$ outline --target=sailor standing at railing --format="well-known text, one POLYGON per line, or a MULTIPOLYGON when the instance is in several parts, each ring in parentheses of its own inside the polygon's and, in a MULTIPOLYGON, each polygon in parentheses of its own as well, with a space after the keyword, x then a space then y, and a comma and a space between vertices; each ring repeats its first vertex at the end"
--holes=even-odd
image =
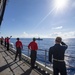
POLYGON ((19 61, 21 61, 21 52, 22 54, 21 50, 23 49, 23 45, 19 38, 17 38, 17 40, 15 44, 16 48, 16 51, 15 60, 14 60, 15 62, 18 55, 19 53, 19 61))
POLYGON ((1 43, 1 45, 3 45, 4 37, 3 39, 3 35, 0 39, 1 43))
POLYGON ((5 43, 5 48, 6 46, 7 38, 5 37, 4 41, 5 43))
POLYGON ((49 53, 49 60, 51 63, 53 58, 53 75, 59 75, 60 72, 60 75, 67 75, 66 66, 64 61, 64 57, 65 51, 68 47, 63 41, 62 43, 62 38, 60 37, 56 37, 55 41, 55 45, 51 47, 50 46, 49 53))
POLYGON ((10 39, 12 36, 6 38, 7 49, 9 52, 9 47, 10 39))
POLYGON ((30 55, 31 59, 31 67, 33 70, 35 63, 37 54, 38 46, 36 42, 35 43, 36 39, 34 38, 33 37, 33 41, 29 43, 28 48, 29 49, 31 50, 31 57, 30 55))

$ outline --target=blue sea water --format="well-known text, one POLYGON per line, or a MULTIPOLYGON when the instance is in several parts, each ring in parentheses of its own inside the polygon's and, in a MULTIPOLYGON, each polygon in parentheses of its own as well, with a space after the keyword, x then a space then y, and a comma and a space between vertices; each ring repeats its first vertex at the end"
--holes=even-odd
MULTIPOLYGON (((37 60, 40 61, 40 62, 46 64, 44 63, 45 61, 46 58, 46 63, 49 64, 48 58, 48 54, 49 48, 55 44, 55 39, 53 38, 43 38, 43 40, 38 40, 36 41, 38 45, 39 49, 37 53, 37 60), (45 50, 47 50, 46 57, 45 59, 45 50)), ((65 55, 69 56, 71 57, 65 57, 66 64, 71 66, 73 67, 69 67, 67 68, 68 70, 68 75, 74 75, 75 73, 75 38, 70 38, 66 39, 63 39, 64 42, 68 45, 68 49, 66 50, 65 55)), ((28 55, 28 48, 24 46, 28 46, 28 45, 32 40, 32 38, 20 38, 20 40, 21 40, 23 44, 25 49, 22 50, 23 53, 27 55, 28 55)), ((10 41, 11 42, 15 45, 16 39, 17 38, 11 38, 10 41)))

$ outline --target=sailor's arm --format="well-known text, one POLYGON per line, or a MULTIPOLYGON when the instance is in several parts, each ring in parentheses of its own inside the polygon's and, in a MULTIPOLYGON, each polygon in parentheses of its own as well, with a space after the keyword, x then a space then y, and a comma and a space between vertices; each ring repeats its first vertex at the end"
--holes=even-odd
POLYGON ((52 62, 52 49, 50 47, 49 51, 49 55, 48 58, 49 56, 49 61, 52 62))
POLYGON ((61 42, 62 46, 64 46, 67 50, 68 46, 68 45, 65 44, 67 43, 61 42))

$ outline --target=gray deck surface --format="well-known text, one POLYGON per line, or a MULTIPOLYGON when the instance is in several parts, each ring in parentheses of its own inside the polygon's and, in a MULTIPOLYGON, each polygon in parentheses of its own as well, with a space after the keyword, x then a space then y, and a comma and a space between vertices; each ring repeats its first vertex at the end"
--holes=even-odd
POLYGON ((13 52, 9 51, 7 51, 5 47, 0 45, 0 75, 47 75, 45 74, 41 72, 41 73, 36 69, 31 69, 29 64, 23 60, 21 61, 18 60, 18 57, 16 61, 14 61, 15 55, 13 52))

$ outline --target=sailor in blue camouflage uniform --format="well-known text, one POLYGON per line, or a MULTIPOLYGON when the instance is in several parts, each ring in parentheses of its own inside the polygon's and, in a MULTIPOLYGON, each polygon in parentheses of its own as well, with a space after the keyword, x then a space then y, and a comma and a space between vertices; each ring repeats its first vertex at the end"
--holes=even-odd
POLYGON ((56 37, 55 41, 55 45, 49 48, 49 60, 52 64, 53 61, 53 75, 59 75, 60 72, 60 75, 67 75, 66 66, 64 59, 65 50, 69 47, 63 42, 62 43, 62 38, 60 37, 56 37))

